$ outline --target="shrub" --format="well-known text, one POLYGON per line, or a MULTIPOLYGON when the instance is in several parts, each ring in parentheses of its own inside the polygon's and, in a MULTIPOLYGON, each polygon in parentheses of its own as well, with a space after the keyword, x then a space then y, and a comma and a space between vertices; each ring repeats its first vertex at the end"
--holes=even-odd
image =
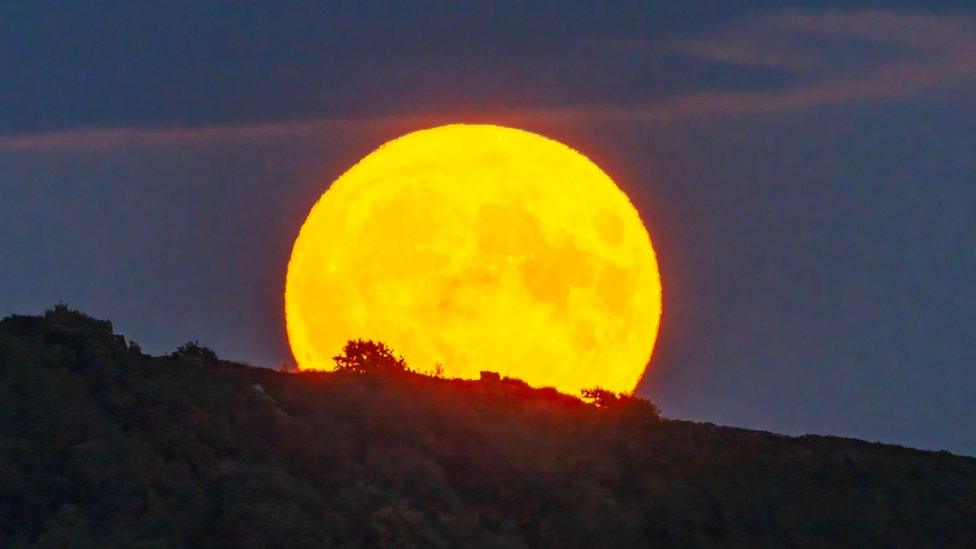
POLYGON ((393 353, 384 343, 358 339, 347 342, 343 349, 343 353, 332 358, 336 363, 336 371, 360 374, 379 374, 402 373, 408 371, 405 361, 400 357, 396 357, 393 353))
POLYGON ((215 363, 219 360, 217 354, 210 348, 200 344, 198 341, 189 341, 177 348, 170 356, 179 359, 188 359, 195 360, 206 363, 215 363))

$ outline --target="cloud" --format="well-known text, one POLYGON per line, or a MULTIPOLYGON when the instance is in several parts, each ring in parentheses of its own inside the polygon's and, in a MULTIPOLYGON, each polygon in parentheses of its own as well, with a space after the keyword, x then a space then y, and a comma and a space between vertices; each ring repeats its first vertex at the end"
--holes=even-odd
POLYGON ((255 141, 320 135, 331 132, 340 132, 367 128, 393 122, 409 123, 410 117, 384 119, 380 118, 326 118, 291 122, 238 125, 152 127, 94 127, 0 136, 0 150, 7 151, 45 150, 55 149, 92 150, 109 149, 124 146, 170 146, 191 145, 214 142, 255 141))
POLYGON ((730 21, 691 37, 654 41, 630 40, 618 43, 616 50, 639 55, 682 55, 695 60, 722 64, 732 68, 761 68, 784 73, 789 83, 774 90, 734 91, 686 90, 642 106, 590 105, 560 109, 534 108, 481 115, 474 119, 443 114, 358 118, 325 118, 278 123, 191 127, 146 127, 84 128, 0 136, 0 152, 61 149, 93 150, 130 146, 163 146, 321 136, 326 133, 430 125, 458 119, 504 123, 628 122, 651 123, 681 119, 783 112, 852 101, 909 97, 928 90, 956 84, 976 78, 976 21, 964 14, 930 14, 900 11, 867 10, 861 11, 804 12, 794 11, 730 21))
POLYGON ((791 78, 788 86, 770 91, 722 92, 685 92, 647 107, 634 109, 610 109, 602 115, 651 121, 687 117, 749 114, 793 110, 858 100, 908 97, 930 89, 961 83, 976 76, 976 21, 965 15, 934 15, 906 12, 872 10, 868 11, 815 13, 791 12, 734 22, 703 36, 663 44, 649 43, 645 47, 657 51, 675 51, 694 58, 728 64, 784 71, 791 78))

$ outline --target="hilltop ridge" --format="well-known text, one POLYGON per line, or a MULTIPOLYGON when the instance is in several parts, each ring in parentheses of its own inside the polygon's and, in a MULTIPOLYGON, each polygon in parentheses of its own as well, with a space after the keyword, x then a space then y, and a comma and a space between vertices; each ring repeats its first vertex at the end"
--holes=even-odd
POLYGON ((599 408, 571 396, 489 374, 476 381, 449 380, 417 374, 373 375, 280 372, 223 361, 204 347, 189 345, 170 355, 151 357, 113 331, 112 323, 59 306, 39 316, 12 316, 0 321, 0 545, 7 547, 83 545, 402 546, 470 546, 474 547, 589 546, 828 545, 842 542, 876 545, 964 545, 976 538, 976 459, 833 437, 796 437, 661 418, 652 406, 629 402, 599 408))

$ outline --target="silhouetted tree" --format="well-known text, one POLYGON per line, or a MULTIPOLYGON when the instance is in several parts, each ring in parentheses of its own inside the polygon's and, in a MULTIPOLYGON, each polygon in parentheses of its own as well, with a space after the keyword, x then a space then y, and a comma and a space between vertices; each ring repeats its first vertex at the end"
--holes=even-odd
POLYGON ((171 355, 174 358, 195 359, 207 363, 217 363, 218 357, 214 351, 194 340, 185 343, 176 349, 171 355))
POLYGON ((589 400, 595 405, 599 407, 609 407, 617 404, 620 400, 620 396, 616 393, 597 386, 592 388, 582 389, 581 393, 584 399, 589 400))
POLYGON ((133 341, 128 341, 128 350, 131 354, 138 355, 142 355, 142 348, 137 342, 133 341))
POLYGON ((602 408, 608 408, 613 407, 617 408, 626 407, 633 410, 637 410, 657 417, 661 415, 658 407, 648 400, 641 398, 629 393, 616 393, 597 386, 592 388, 582 390, 581 392, 584 399, 589 400, 595 405, 602 408))
POLYGON ((360 374, 378 374, 401 373, 407 371, 407 365, 403 359, 395 356, 391 350, 383 343, 370 340, 357 339, 347 342, 343 349, 343 353, 332 358, 337 364, 336 371, 360 374))

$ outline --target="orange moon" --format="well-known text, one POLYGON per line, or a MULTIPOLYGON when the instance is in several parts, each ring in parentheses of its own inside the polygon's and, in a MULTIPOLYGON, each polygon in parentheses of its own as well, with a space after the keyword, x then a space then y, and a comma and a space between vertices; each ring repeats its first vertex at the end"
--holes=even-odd
POLYGON ((387 142, 342 174, 317 201, 300 229, 288 264, 285 293, 286 325, 290 346, 301 370, 333 370, 333 358, 350 338, 382 341, 403 356, 412 369, 426 371, 440 364, 446 376, 471 379, 485 369, 578 396, 580 389, 598 386, 618 392, 633 392, 652 354, 662 313, 661 284, 656 257, 647 231, 632 203, 610 177, 582 154, 558 142, 530 132, 500 126, 455 124, 417 131, 387 142))

